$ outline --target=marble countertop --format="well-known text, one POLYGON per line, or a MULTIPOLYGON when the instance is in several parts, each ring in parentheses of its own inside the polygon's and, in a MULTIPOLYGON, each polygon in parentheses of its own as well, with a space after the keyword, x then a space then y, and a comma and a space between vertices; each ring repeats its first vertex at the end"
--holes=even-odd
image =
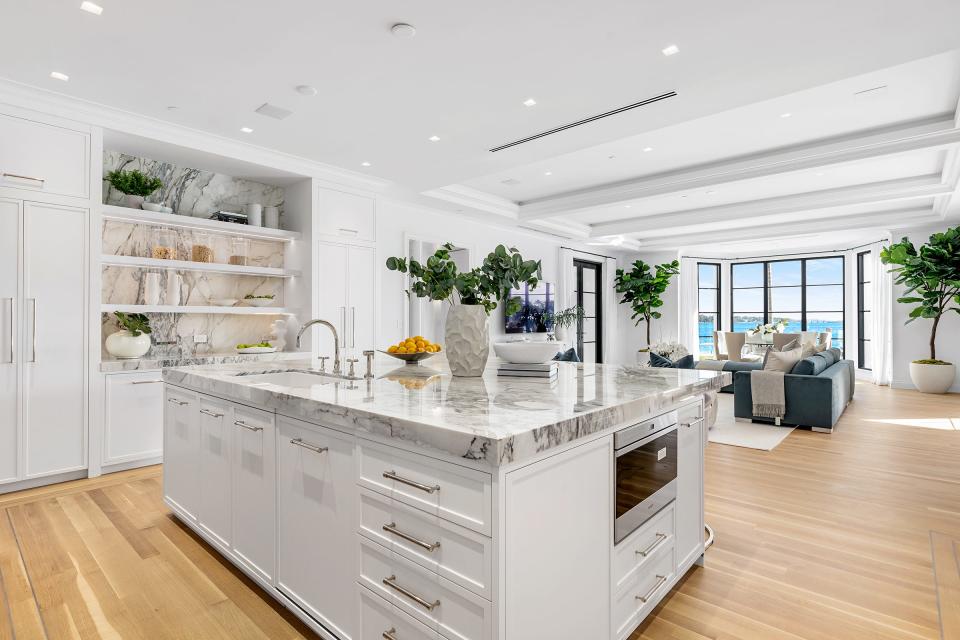
POLYGON ((310 353, 300 352, 278 352, 270 354, 214 354, 183 357, 170 357, 154 358, 148 357, 133 359, 120 359, 104 356, 100 364, 100 372, 105 373, 116 373, 150 371, 173 367, 181 367, 195 365, 208 365, 253 362, 259 363, 292 360, 302 360, 310 357, 310 353))
POLYGON ((263 363, 223 364, 163 370, 163 378, 168 383, 334 427, 391 438, 496 467, 526 460, 541 452, 591 434, 653 415, 692 395, 712 391, 730 383, 732 374, 716 371, 561 363, 557 381, 497 377, 495 357, 482 378, 451 377, 441 356, 422 366, 396 366, 400 363, 378 356, 374 380, 347 381, 316 377, 316 383, 285 387, 256 378, 256 374, 269 371, 293 371, 310 367, 310 361, 287 361, 270 366, 263 363))

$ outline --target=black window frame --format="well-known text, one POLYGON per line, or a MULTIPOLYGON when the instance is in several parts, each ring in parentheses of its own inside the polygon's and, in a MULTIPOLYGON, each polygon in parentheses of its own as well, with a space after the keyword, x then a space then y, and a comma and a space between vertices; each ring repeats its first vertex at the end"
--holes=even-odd
POLYGON ((584 361, 583 321, 587 319, 593 319, 595 323, 595 330, 596 340, 592 342, 595 346, 595 363, 603 364, 603 264, 574 257, 573 261, 576 273, 576 305, 583 308, 583 279, 585 270, 595 270, 595 286, 594 290, 595 302, 594 316, 583 316, 578 320, 576 336, 578 356, 584 361))
POLYGON ((859 369, 870 371, 872 368, 864 366, 866 359, 866 348, 871 339, 864 337, 865 333, 866 319, 865 314, 871 313, 873 309, 865 309, 866 304, 864 286, 873 282, 865 279, 864 259, 866 255, 870 255, 872 252, 868 250, 857 253, 857 327, 858 331, 857 340, 857 365, 859 369))
MULTIPOLYGON (((700 334, 700 315, 712 315, 716 316, 715 331, 722 331, 721 321, 722 315, 722 303, 721 299, 722 283, 722 272, 720 263, 710 262, 697 262, 698 307, 697 320, 698 334, 696 359, 699 359, 703 354, 700 353, 700 343, 702 338, 709 337, 712 341, 713 335, 705 336, 700 334), (716 307, 715 311, 703 312, 700 308, 700 290, 714 290, 716 295, 716 307), (705 287, 701 286, 699 275, 701 266, 709 266, 714 268, 716 272, 716 287, 705 287)), ((717 356, 715 350, 712 350, 713 356, 717 356)))

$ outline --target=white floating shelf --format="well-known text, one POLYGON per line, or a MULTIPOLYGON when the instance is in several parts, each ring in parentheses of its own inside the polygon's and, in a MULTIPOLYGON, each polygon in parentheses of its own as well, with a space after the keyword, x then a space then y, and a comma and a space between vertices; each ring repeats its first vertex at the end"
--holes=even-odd
POLYGON ((298 232, 266 228, 213 220, 169 213, 159 213, 111 205, 102 205, 101 210, 103 219, 158 226, 201 230, 205 232, 247 237, 257 239, 287 242, 299 239, 302 235, 298 232))
POLYGON ((299 271, 279 268, 252 266, 235 265, 220 263, 208 263, 189 261, 160 259, 131 256, 103 255, 101 259, 102 266, 119 266, 123 267, 199 271, 228 274, 284 278, 299 276, 299 271))
POLYGON ((285 308, 273 307, 235 307, 213 306, 180 306, 158 305, 116 304, 102 304, 101 311, 108 314, 117 311, 128 313, 164 313, 225 315, 286 315, 292 313, 285 308))

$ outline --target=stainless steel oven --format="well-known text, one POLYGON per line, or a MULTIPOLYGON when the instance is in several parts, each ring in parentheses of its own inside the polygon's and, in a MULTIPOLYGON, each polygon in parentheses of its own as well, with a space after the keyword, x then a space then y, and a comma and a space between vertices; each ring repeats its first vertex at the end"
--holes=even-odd
POLYGON ((615 464, 615 520, 614 524, 615 544, 619 542, 676 498, 677 473, 678 417, 676 410, 646 421, 623 429, 614 434, 615 464))

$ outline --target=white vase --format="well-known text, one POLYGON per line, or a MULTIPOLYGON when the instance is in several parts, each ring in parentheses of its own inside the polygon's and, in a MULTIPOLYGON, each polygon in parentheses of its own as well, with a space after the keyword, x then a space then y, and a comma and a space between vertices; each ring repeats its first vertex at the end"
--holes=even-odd
POLYGON ((263 209, 264 226, 273 229, 279 229, 280 225, 279 221, 280 215, 278 206, 268 206, 263 209))
POLYGON ((554 330, 554 336, 558 342, 567 343, 569 335, 568 334, 569 329, 570 328, 558 325, 555 325, 554 330))
POLYGON ((956 367, 952 364, 923 364, 915 362, 910 362, 910 376, 915 387, 922 393, 942 394, 947 392, 953 385, 956 375, 956 367))
POLYGON ((158 273, 146 273, 144 276, 143 295, 145 305, 160 305, 161 293, 161 275, 158 273))
POLYGON ((262 214, 263 209, 261 204, 253 203, 244 205, 244 212, 247 217, 247 225, 252 226, 259 227, 263 225, 262 214))
POLYGON ((446 318, 444 349, 451 372, 455 376, 477 377, 481 376, 486 366, 489 352, 489 331, 488 318, 485 308, 480 305, 460 305, 451 306, 446 318))
POLYGON ((130 194, 126 194, 127 207, 137 209, 141 209, 143 203, 145 199, 143 196, 141 196, 130 194))
POLYGON ((105 347, 108 353, 118 359, 128 359, 139 358, 148 352, 151 346, 151 340, 149 334, 142 333, 138 336, 134 336, 127 330, 121 330, 108 336, 105 342, 105 347))

